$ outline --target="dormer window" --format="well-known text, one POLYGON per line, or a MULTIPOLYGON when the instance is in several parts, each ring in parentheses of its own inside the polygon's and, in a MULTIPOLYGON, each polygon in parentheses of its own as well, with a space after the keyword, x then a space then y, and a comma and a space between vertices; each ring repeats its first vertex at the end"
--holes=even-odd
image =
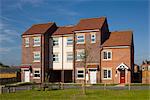
POLYGON ((39 37, 34 37, 33 40, 34 38, 33 45, 34 47, 39 46, 40 46, 41 42, 41 38, 39 37))

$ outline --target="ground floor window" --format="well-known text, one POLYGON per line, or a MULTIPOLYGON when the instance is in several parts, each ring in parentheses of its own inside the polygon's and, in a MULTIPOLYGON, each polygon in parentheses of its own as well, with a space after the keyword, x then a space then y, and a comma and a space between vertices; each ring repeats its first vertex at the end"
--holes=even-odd
POLYGON ((39 80, 40 76, 40 70, 38 69, 34 69, 34 73, 32 74, 34 74, 34 78, 38 78, 39 80))
POLYGON ((103 69, 103 79, 111 79, 112 77, 112 70, 110 69, 103 69))
POLYGON ((77 72, 77 79, 84 79, 84 69, 78 69, 77 72))

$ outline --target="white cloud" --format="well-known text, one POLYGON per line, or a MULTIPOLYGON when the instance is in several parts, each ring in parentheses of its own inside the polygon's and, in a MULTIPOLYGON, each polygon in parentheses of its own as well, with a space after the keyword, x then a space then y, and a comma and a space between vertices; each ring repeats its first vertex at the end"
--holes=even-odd
POLYGON ((27 3, 34 5, 32 6, 39 6, 42 2, 43 4, 45 0, 20 0, 21 5, 22 4, 27 3))
POLYGON ((20 35, 16 30, 11 28, 8 24, 0 23, 0 46, 1 44, 6 42, 7 43, 11 43, 16 41, 16 37, 17 39, 20 35))

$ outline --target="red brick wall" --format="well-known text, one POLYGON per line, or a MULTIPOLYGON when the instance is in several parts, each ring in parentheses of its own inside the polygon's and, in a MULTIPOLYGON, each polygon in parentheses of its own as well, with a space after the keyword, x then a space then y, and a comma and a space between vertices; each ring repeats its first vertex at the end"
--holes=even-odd
MULTIPOLYGON (((108 50, 112 51, 112 60, 104 61, 103 59, 101 62, 101 72, 103 68, 112 68, 112 79, 110 80, 103 80, 102 78, 102 83, 117 83, 120 81, 117 79, 121 79, 118 77, 117 78, 115 77, 116 73, 116 67, 117 67, 122 63, 123 63, 129 67, 131 70, 131 51, 130 47, 126 48, 113 48, 107 49, 109 48, 105 49, 102 50, 108 50)), ((131 82, 131 71, 128 71, 127 78, 127 82, 131 82)), ((103 78, 103 71, 101 74, 103 78)))

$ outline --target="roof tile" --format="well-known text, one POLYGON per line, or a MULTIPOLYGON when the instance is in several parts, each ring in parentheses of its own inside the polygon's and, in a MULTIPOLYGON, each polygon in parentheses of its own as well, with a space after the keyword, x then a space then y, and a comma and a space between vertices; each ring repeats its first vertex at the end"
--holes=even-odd
POLYGON ((85 30, 98 29, 100 29, 104 23, 106 19, 106 17, 101 17, 99 18, 93 18, 81 19, 77 25, 76 26, 74 30, 76 31, 85 30))
POLYGON ((109 37, 103 44, 103 46, 128 46, 132 45, 132 31, 118 31, 120 32, 117 31, 115 32, 111 32, 109 37))
POLYGON ((43 34, 55 23, 45 23, 43 24, 36 24, 30 27, 27 31, 22 34, 24 35, 37 34, 43 34))

